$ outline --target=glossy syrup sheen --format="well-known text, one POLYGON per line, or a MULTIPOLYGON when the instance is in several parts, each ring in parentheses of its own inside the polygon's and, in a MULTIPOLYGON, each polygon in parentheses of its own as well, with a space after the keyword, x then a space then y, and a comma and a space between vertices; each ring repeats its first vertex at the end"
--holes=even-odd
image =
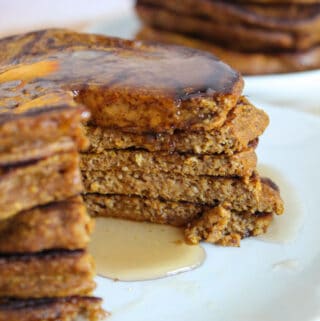
POLYGON ((89 251, 94 257, 97 269, 97 273, 101 276, 117 280, 128 281, 146 280, 159 278, 190 270, 195 268, 201 265, 205 258, 205 253, 202 247, 198 245, 187 245, 184 240, 184 235, 181 229, 165 225, 161 225, 142 222, 134 222, 125 220, 110 218, 97 218, 95 230, 92 236, 89 251))
POLYGON ((157 123, 145 124, 147 130, 166 128, 174 126, 183 121, 180 114, 182 101, 197 97, 204 97, 210 100, 216 95, 232 95, 236 101, 239 97, 242 87, 242 80, 239 74, 210 54, 187 48, 150 45, 144 45, 137 42, 131 42, 102 37, 74 33, 62 30, 49 30, 45 32, 32 33, 21 37, 11 38, 0 41, 1 50, 0 57, 0 108, 18 108, 20 103, 35 99, 49 92, 55 92, 59 95, 61 91, 72 92, 76 101, 84 104, 91 109, 94 118, 103 118, 103 112, 107 112, 104 106, 110 106, 108 118, 114 117, 114 126, 119 121, 132 117, 128 126, 139 121, 151 122, 153 117, 157 123), (132 109, 134 113, 128 113, 132 109))
MULTIPOLYGON (((119 38, 116 43, 113 38, 103 37, 98 37, 61 30, 49 30, 45 32, 36 32, 24 36, 30 38, 28 42, 22 46, 19 42, 14 46, 15 38, 3 39, 0 43, 3 50, 0 57, 1 70, 6 70, 6 63, 10 69, 17 64, 27 64, 41 60, 55 60, 59 63, 60 67, 54 74, 53 78, 62 84, 67 83, 79 83, 86 85, 91 82, 108 86, 118 85, 123 87, 164 89, 169 92, 179 95, 181 91, 198 93, 200 91, 210 90, 221 93, 231 93, 234 85, 240 78, 239 74, 210 54, 188 48, 153 45, 143 45, 138 42, 121 41, 119 38), (17 50, 14 56, 9 48, 5 50, 8 42, 17 50), (57 43, 56 47, 49 43, 57 43), (64 39, 67 35, 69 39, 64 39)), ((42 73, 35 69, 41 78, 42 73)))

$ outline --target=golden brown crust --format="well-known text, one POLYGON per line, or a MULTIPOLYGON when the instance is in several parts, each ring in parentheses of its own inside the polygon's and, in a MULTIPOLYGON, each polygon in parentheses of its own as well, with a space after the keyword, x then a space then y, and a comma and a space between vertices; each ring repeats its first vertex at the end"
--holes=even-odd
POLYGON ((95 321, 102 320, 107 315, 101 308, 101 298, 82 296, 69 296, 71 297, 59 298, 25 299, 18 299, 6 298, 0 299, 0 321, 58 321, 76 321, 80 317, 88 321, 95 321))
POLYGON ((38 252, 51 249, 65 249, 72 250, 85 248, 89 241, 89 237, 92 230, 93 224, 87 213, 81 197, 72 197, 74 198, 21 212, 9 219, 0 221, 0 253, 25 253, 38 252))
MULTIPOLYGON (((172 132, 175 128, 184 129, 211 129, 221 124, 225 118, 226 113, 236 104, 243 87, 243 80, 238 73, 209 54, 189 48, 167 46, 128 41, 100 36, 81 34, 65 30, 54 29, 35 32, 19 36, 10 37, 0 40, 1 51, 0 56, 0 94, 3 106, 0 115, 0 122, 5 122, 17 112, 21 113, 21 106, 30 114, 29 104, 39 100, 43 103, 49 100, 55 101, 72 90, 76 102, 85 104, 92 112, 92 122, 98 125, 136 132, 172 132), (15 96, 9 95, 12 91, 16 92, 15 96), (92 61, 88 68, 88 60, 92 61), (108 73, 100 72, 108 69, 108 73)), ((67 105, 72 104, 67 100, 67 105)))
POLYGON ((262 134, 269 123, 269 119, 266 113, 250 104, 246 98, 242 97, 235 108, 229 112, 228 116, 224 124, 219 128, 210 132, 200 131, 195 132, 191 131, 177 131, 173 134, 153 134, 151 133, 142 135, 129 133, 90 126, 85 126, 86 134, 90 141, 89 151, 100 153, 104 150, 116 149, 139 148, 145 149, 151 152, 158 151, 203 154, 216 154, 224 153, 229 155, 233 153, 247 149, 249 144, 262 134))
POLYGON ((248 75, 262 74, 283 73, 316 69, 320 67, 320 47, 317 46, 306 51, 287 53, 288 52, 273 54, 275 53, 244 53, 239 51, 227 49, 214 43, 203 41, 190 37, 186 37, 180 34, 162 31, 145 27, 136 35, 136 39, 156 41, 187 46, 207 51, 214 54, 234 68, 238 70, 243 74, 248 75))
POLYGON ((30 298, 53 297, 60 297, 74 295, 86 295, 91 293, 95 289, 95 284, 93 280, 94 274, 94 267, 92 257, 84 251, 64 251, 60 251, 46 252, 34 254, 8 255, 0 255, 0 297, 30 298))
POLYGON ((157 172, 162 172, 196 176, 198 175, 221 176, 251 176, 256 166, 257 157, 253 148, 248 150, 228 156, 223 154, 219 155, 206 155, 184 154, 161 152, 150 152, 142 150, 138 151, 116 150, 103 151, 102 153, 93 153, 81 154, 80 161, 80 167, 82 171, 92 171, 98 169, 102 171, 116 170, 133 173, 140 170, 144 170, 144 173, 151 174, 157 172))
POLYGON ((60 154, 55 155, 43 160, 23 166, 16 167, 0 168, 0 188, 1 192, 0 205, 0 219, 5 219, 23 210, 29 209, 35 206, 65 199, 78 194, 82 191, 81 175, 79 169, 79 158, 77 152, 60 154))

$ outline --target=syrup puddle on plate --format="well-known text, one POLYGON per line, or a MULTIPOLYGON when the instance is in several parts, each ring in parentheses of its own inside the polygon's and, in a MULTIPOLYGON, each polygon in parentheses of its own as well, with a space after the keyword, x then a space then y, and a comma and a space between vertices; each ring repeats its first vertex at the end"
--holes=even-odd
POLYGON ((302 204, 296 191, 294 188, 278 170, 266 165, 259 165, 258 170, 261 176, 270 178, 280 187, 280 194, 284 202, 285 211, 283 215, 275 215, 267 233, 257 237, 259 239, 265 241, 277 243, 288 243, 294 241, 297 237, 300 230, 303 224, 304 218, 304 212, 302 204))
POLYGON ((205 250, 199 245, 189 245, 185 243, 183 230, 171 226, 155 224, 143 222, 136 222, 118 219, 101 217, 96 219, 95 230, 92 236, 89 246, 89 250, 95 259, 98 275, 106 277, 111 279, 123 281, 134 281, 155 279, 191 270, 201 265, 205 258, 205 250))

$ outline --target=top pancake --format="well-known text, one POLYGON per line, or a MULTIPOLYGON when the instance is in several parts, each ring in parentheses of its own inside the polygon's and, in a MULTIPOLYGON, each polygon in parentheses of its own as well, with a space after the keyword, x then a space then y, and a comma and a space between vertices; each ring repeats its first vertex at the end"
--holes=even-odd
POLYGON ((47 112, 47 105, 58 99, 60 105, 68 106, 73 105, 69 98, 65 100, 65 104, 61 103, 61 96, 72 93, 74 101, 85 105, 92 111, 92 121, 97 125, 112 128, 119 128, 125 131, 138 132, 170 132, 176 129, 211 129, 221 125, 224 121, 228 111, 235 106, 241 94, 243 83, 241 75, 210 54, 184 47, 149 44, 93 35, 81 34, 65 30, 54 29, 29 33, 24 35, 5 38, 0 41, 0 124, 16 118, 27 117, 35 113, 47 112), (34 99, 41 102, 34 106, 34 99))

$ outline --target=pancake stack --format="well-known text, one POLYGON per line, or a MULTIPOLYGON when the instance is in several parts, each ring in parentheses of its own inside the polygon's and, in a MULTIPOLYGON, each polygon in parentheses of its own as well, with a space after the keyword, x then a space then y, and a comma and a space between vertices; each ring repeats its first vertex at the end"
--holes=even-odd
POLYGON ((222 245, 239 246, 241 238, 264 233, 271 222, 274 213, 282 214, 283 205, 276 187, 269 179, 260 179, 256 169, 255 147, 269 120, 264 112, 256 108, 242 95, 243 81, 239 74, 210 54, 189 48, 120 41, 116 46, 109 48, 109 54, 99 61, 102 70, 108 70, 109 74, 104 76, 105 85, 94 83, 95 92, 89 96, 91 84, 86 88, 86 94, 78 94, 77 99, 90 109, 92 117, 85 130, 90 142, 90 149, 81 155, 81 167, 85 189, 84 198, 90 215, 145 221, 183 227, 188 242, 197 243, 202 240, 222 245))
POLYGON ((88 146, 80 123, 89 116, 84 108, 73 101, 72 95, 49 87, 45 92, 39 78, 56 71, 59 67, 56 63, 47 60, 35 63, 25 62, 14 49, 20 49, 18 44, 3 41, 1 45, 0 61, 2 62, 0 69, 0 212, 0 320, 12 321, 21 320, 73 320, 79 315, 95 320, 102 316, 100 299, 88 296, 95 289, 94 276, 94 265, 91 257, 86 250, 92 228, 92 222, 87 212, 80 194, 83 189, 79 167, 79 150, 88 146), (15 65, 5 63, 6 58, 15 59, 15 65))
MULTIPOLYGON (((80 165, 84 187, 84 199, 90 215, 123 218, 179 226, 185 229, 187 241, 196 243, 203 239, 213 243, 239 246, 241 238, 264 233, 271 222, 274 213, 282 214, 283 205, 276 186, 269 180, 261 179, 256 169, 256 157, 255 150, 259 137, 268 125, 268 116, 242 96, 243 82, 240 74, 208 53, 184 47, 151 44, 93 35, 81 34, 59 29, 41 31, 4 39, 2 43, 3 64, 11 66, 23 63, 32 69, 42 64, 59 67, 49 73, 39 72, 36 80, 24 73, 25 87, 39 90, 44 96, 35 100, 41 102, 41 106, 53 103, 48 99, 53 92, 56 101, 58 95, 63 95, 64 105, 70 109, 74 104, 80 104, 90 110, 91 118, 85 126, 86 135, 90 143, 89 149, 81 154, 80 165), (12 46, 17 52, 12 54, 12 46)), ((11 97, 10 87, 7 81, 2 96, 11 97)), ((18 96, 29 97, 27 92, 23 95, 19 92, 18 96)), ((72 189, 67 185, 66 190, 73 194, 72 189)), ((38 96, 32 90, 33 98, 38 96)))
POLYGON ((276 185, 268 179, 261 179, 257 171, 255 150, 259 137, 268 125, 268 116, 242 96, 243 82, 241 75, 209 53, 183 47, 150 44, 56 29, 29 33, 0 40, 0 192, 0 321, 23 320, 73 320, 79 314, 83 314, 90 320, 95 320, 102 316, 99 299, 88 296, 94 288, 92 260, 85 250, 91 230, 91 223, 86 213, 82 199, 78 196, 81 192, 91 216, 114 217, 184 227, 187 241, 194 244, 202 240, 222 245, 239 246, 241 238, 265 233, 274 215, 283 213, 283 205, 276 185), (80 124, 86 117, 86 110, 90 110, 91 118, 85 125, 80 124), (86 140, 83 134, 83 126, 91 147, 85 151, 86 140), (78 150, 82 151, 79 165, 78 150), (82 172, 83 188, 79 167, 82 172))
POLYGON ((219 1, 207 0, 189 0, 185 1, 171 0, 160 1, 156 0, 137 0, 136 10, 144 25, 137 36, 138 39, 151 40, 184 45, 201 49, 211 52, 244 74, 261 74, 289 72, 320 68, 320 3, 316 0, 287 0, 283 1, 257 0, 219 1))

